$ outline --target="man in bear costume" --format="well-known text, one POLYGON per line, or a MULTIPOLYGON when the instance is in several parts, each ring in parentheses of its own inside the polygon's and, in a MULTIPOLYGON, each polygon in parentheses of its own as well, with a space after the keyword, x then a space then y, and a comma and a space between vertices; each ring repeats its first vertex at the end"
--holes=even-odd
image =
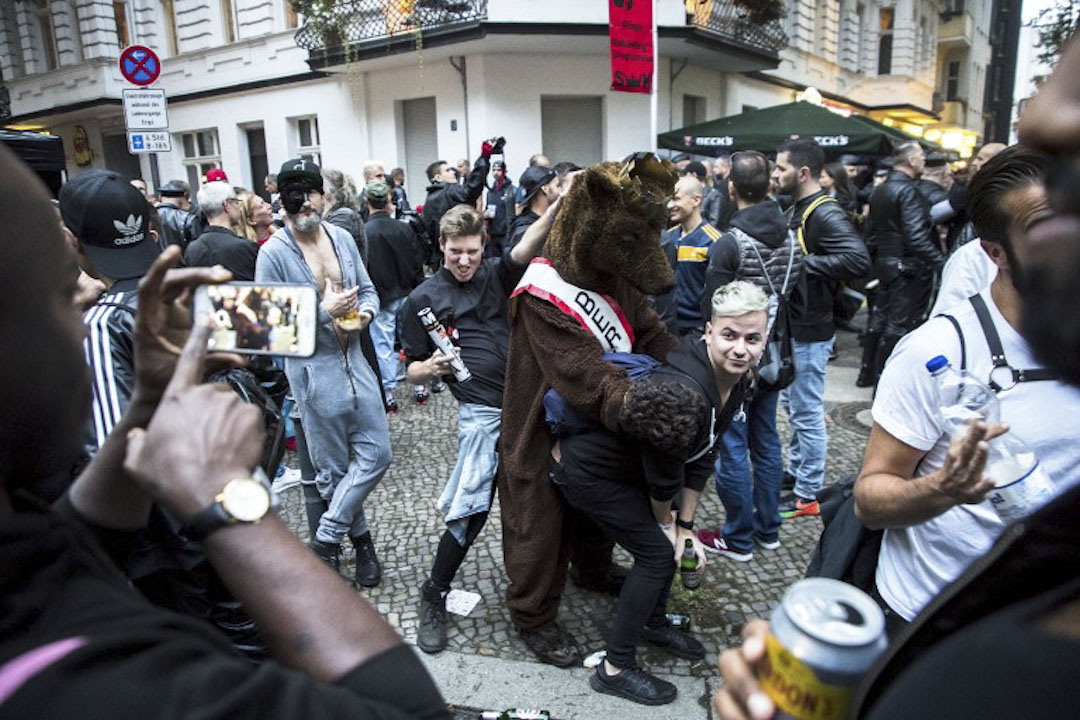
POLYGON ((638 153, 624 162, 593 165, 575 179, 553 220, 543 256, 534 261, 514 293, 511 306, 509 350, 503 405, 501 463, 498 477, 505 563, 510 582, 506 598, 513 622, 539 660, 562 667, 581 663, 574 640, 555 623, 572 553, 576 572, 591 578, 609 572, 612 544, 602 539, 568 508, 548 477, 553 441, 544 420, 543 397, 552 388, 591 421, 663 448, 678 448, 693 433, 695 407, 677 387, 648 381, 631 381, 625 370, 604 360, 603 353, 617 351, 647 354, 661 361, 678 342, 649 305, 646 296, 661 294, 674 287, 674 274, 658 242, 667 219, 666 204, 677 178, 670 165, 649 153, 638 153))

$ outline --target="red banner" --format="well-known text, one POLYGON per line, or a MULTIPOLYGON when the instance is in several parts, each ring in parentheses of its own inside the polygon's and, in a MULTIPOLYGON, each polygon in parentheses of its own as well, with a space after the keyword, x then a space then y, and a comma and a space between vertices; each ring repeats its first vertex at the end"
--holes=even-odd
POLYGON ((609 19, 612 75, 611 90, 616 91, 647 94, 652 92, 654 66, 653 49, 653 0, 609 0, 609 19))

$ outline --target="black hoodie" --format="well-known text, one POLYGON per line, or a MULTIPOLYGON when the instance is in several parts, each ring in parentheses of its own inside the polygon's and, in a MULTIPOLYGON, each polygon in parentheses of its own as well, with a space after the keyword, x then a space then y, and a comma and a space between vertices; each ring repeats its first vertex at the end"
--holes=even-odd
MULTIPOLYGON (((757 242, 757 249, 778 293, 782 287, 788 264, 792 264, 788 290, 794 287, 802 262, 802 252, 797 249, 793 257, 790 251, 787 220, 774 200, 766 200, 738 211, 731 220, 730 227, 738 229, 757 242)), ((734 233, 728 230, 709 249, 701 313, 706 317, 711 316, 711 298, 716 289, 735 280, 747 280, 762 288, 767 293, 771 292, 760 262, 750 249, 741 244, 734 233)))

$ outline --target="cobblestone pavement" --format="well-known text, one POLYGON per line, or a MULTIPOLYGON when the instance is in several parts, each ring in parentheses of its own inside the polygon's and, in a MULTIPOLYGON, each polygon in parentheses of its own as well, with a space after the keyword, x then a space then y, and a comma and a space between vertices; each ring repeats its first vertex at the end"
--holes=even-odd
MULTIPOLYGON (((365 507, 384 570, 382 585, 365 592, 368 598, 408 642, 415 643, 418 619, 419 589, 430 568, 444 526, 433 506, 456 458, 456 402, 448 392, 432 396, 428 406, 412 405, 407 386, 398 386, 399 413, 390 417, 394 462, 378 488, 369 497, 365 507)), ((713 677, 718 652, 737 643, 742 626, 750 618, 767 615, 787 586, 802 577, 821 530, 819 519, 803 517, 783 522, 780 549, 772 551, 758 549, 751 562, 738 563, 712 557, 701 590, 686 592, 676 580, 668 610, 691 615, 693 630, 709 651, 705 660, 692 666, 656 650, 641 649, 639 663, 666 676, 713 677)), ((450 615, 448 651, 518 661, 535 661, 512 627, 503 599, 507 581, 502 562, 500 515, 497 501, 489 521, 460 570, 453 587, 481 594, 482 600, 469 617, 450 615)), ((857 472, 866 440, 869 393, 853 388, 859 350, 855 334, 842 332, 838 336, 838 358, 830 364, 827 386, 827 408, 830 436, 827 483, 857 472)), ((576 638, 585 654, 602 648, 613 617, 614 598, 576 588, 568 582, 559 621, 576 638)), ((308 538, 301 490, 297 486, 283 492, 283 513, 288 523, 304 541, 308 538)), ((698 527, 722 526, 724 511, 710 483, 699 511, 698 527)), ((347 542, 342 572, 352 576, 353 556, 347 542)), ((787 437, 787 422, 781 409, 779 423, 782 440, 787 437)), ((629 566, 629 556, 620 550, 619 561, 629 566)), ((286 463, 295 467, 295 456, 290 452, 286 463)))

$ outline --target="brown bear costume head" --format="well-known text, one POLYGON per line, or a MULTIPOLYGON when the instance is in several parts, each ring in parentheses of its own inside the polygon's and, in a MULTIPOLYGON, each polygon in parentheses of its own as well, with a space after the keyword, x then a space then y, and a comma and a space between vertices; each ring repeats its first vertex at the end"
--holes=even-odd
POLYGON ((650 153, 638 153, 624 163, 602 163, 591 166, 577 177, 561 205, 546 243, 544 254, 563 279, 580 287, 613 295, 617 286, 624 282, 644 294, 657 295, 667 292, 675 285, 674 273, 659 244, 660 235, 667 226, 667 201, 672 195, 677 176, 669 163, 660 160, 650 153))

